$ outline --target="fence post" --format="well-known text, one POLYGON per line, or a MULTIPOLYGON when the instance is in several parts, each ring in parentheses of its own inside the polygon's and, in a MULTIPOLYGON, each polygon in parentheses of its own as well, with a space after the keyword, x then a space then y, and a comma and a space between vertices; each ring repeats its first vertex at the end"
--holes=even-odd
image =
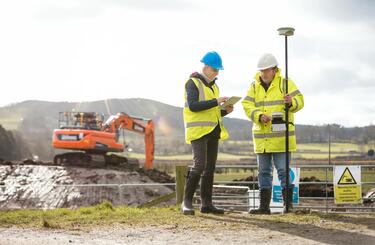
POLYGON ((185 182, 185 178, 187 171, 187 166, 185 165, 178 165, 175 167, 176 175, 176 204, 181 204, 183 200, 184 188, 185 182))
POLYGON ((328 169, 326 166, 325 171, 325 197, 326 215, 328 212, 328 169))

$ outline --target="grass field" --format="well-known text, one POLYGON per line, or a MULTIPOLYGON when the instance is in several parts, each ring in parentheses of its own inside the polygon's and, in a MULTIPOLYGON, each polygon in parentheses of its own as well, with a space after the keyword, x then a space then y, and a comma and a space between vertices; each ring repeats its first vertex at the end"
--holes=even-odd
MULTIPOLYGON (((231 180, 235 178, 241 178, 245 177, 252 176, 253 174, 251 170, 247 170, 245 171, 241 169, 242 170, 229 170, 228 172, 224 173, 217 173, 215 179, 216 180, 218 181, 231 180)), ((323 169, 310 169, 302 168, 301 171, 301 178, 314 176, 320 180, 325 180, 326 176, 326 171, 323 169)), ((375 182, 375 170, 373 169, 363 169, 361 179, 362 177, 362 182, 375 182)), ((333 174, 332 170, 328 170, 327 173, 328 181, 332 181, 333 179, 333 174)), ((258 174, 257 170, 254 170, 254 177, 258 174)))
POLYGON ((3 114, 1 119, 0 117, 0 123, 5 129, 10 130, 16 130, 20 124, 22 120, 23 116, 23 112, 17 111, 18 112, 10 111, 9 109, 7 110, 2 112, 3 114))
MULTIPOLYGON (((350 156, 362 154, 366 154, 369 149, 375 148, 374 145, 375 143, 372 142, 366 145, 361 145, 353 143, 331 143, 331 158, 335 158, 337 156, 350 156)), ((312 143, 310 144, 298 144, 297 148, 297 152, 293 153, 293 158, 318 159, 328 159, 328 144, 320 144, 312 143)), ((227 144, 234 145, 239 148, 238 154, 223 153, 219 152, 218 159, 221 160, 238 160, 244 158, 254 157, 253 150, 248 141, 234 141, 227 144), (245 155, 243 149, 248 149, 245 155)), ((156 155, 154 159, 167 160, 191 160, 192 156, 191 154, 185 154, 183 155, 172 155, 164 156, 156 155)), ((144 155, 140 153, 135 153, 126 153, 131 157, 143 159, 144 155)))
MULTIPOLYGON (((192 158, 192 154, 188 154, 184 155, 180 155, 164 156, 158 156, 154 157, 157 159, 164 160, 191 160, 192 158)), ((250 156, 241 155, 237 155, 225 153, 219 153, 218 155, 218 159, 223 160, 239 160, 242 158, 247 158, 250 156)))
MULTIPOLYGON (((248 170, 247 171, 241 170, 231 170, 226 173, 219 173, 215 174, 215 181, 231 181, 235 179, 243 179, 252 176, 257 176, 258 172, 254 169, 254 175, 252 171, 248 170)), ((307 169, 301 168, 301 178, 310 177, 314 176, 321 181, 326 181, 326 171, 322 169, 307 169)), ((361 180, 362 183, 367 182, 375 182, 375 169, 362 169, 361 180)), ((362 192, 367 193, 370 189, 375 188, 375 184, 366 184, 362 186, 362 192)), ((332 170, 327 170, 327 181, 333 181, 333 174, 332 170)))
POLYGON ((15 130, 17 129, 20 122, 20 118, 5 118, 7 119, 2 119, 1 121, 1 125, 8 130, 15 130))
POLYGON ((135 208, 123 206, 114 208, 110 202, 103 202, 102 204, 90 207, 84 207, 77 209, 66 209, 62 208, 44 211, 42 210, 22 210, 0 211, 0 227, 23 226, 21 227, 60 228, 64 229, 71 228, 88 227, 98 225, 109 225, 115 223, 123 223, 135 225, 142 225, 145 223, 157 225, 168 224, 173 222, 181 217, 178 207, 174 206, 169 208, 135 208))
MULTIPOLYGON (((356 151, 360 151, 361 149, 361 145, 352 143, 331 143, 331 151, 334 152, 343 152, 356 151)), ((304 144, 298 144, 298 149, 301 150, 310 150, 323 151, 327 151, 328 153, 328 144, 314 143, 305 144, 307 143, 304 144)))

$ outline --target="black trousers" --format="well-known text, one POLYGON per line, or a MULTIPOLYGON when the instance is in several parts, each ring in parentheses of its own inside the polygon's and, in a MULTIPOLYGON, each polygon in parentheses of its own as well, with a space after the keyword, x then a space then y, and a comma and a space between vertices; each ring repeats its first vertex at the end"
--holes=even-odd
POLYGON ((210 135, 207 135, 191 142, 193 155, 193 165, 190 171, 196 174, 199 174, 203 176, 209 175, 213 175, 215 170, 218 152, 218 143, 219 139, 210 135))

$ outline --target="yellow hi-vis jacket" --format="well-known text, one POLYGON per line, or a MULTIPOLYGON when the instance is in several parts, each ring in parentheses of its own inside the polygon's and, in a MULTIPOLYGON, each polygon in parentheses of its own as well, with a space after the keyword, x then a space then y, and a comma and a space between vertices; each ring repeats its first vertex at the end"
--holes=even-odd
MULTIPOLYGON (((280 74, 280 70, 279 68, 267 91, 262 87, 260 79, 260 71, 255 76, 254 81, 250 86, 247 95, 242 102, 243 107, 247 115, 253 123, 252 133, 253 132, 254 153, 261 153, 285 152, 285 131, 277 132, 272 132, 272 122, 265 123, 261 122, 260 119, 261 113, 271 117, 272 113, 279 112, 283 113, 283 119, 285 122, 285 104, 284 100, 285 92, 285 79, 280 74)), ((304 100, 302 95, 292 80, 288 79, 288 92, 292 99, 292 105, 289 109, 289 151, 296 151, 296 142, 294 120, 294 113, 300 110, 304 107, 304 100)))
MULTIPOLYGON (((222 121, 220 106, 219 105, 215 107, 205 110, 197 112, 194 112, 189 109, 187 101, 187 94, 185 89, 185 104, 183 112, 183 116, 185 125, 185 137, 186 143, 190 144, 192 141, 200 138, 214 130, 218 123, 220 124, 221 133, 220 134, 220 140, 228 139, 228 133, 223 124, 222 121)), ((195 84, 198 89, 199 93, 199 101, 203 101, 208 100, 215 99, 219 98, 219 90, 216 84, 212 85, 212 90, 203 83, 200 79, 196 78, 191 78, 195 84)))

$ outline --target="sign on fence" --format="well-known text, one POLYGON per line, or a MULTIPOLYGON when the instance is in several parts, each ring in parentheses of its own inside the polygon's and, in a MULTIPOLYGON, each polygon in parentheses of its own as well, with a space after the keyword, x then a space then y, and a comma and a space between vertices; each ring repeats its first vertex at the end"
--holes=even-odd
MULTIPOLYGON (((291 182, 294 186, 293 193, 293 203, 298 204, 299 202, 299 186, 300 172, 300 168, 290 168, 290 170, 289 177, 291 182)), ((274 167, 273 175, 273 179, 272 198, 272 202, 275 203, 283 203, 282 193, 282 189, 280 181, 278 177, 276 169, 274 167)))
POLYGON ((361 166, 334 166, 334 198, 335 204, 352 203, 362 203, 361 182, 361 166))

